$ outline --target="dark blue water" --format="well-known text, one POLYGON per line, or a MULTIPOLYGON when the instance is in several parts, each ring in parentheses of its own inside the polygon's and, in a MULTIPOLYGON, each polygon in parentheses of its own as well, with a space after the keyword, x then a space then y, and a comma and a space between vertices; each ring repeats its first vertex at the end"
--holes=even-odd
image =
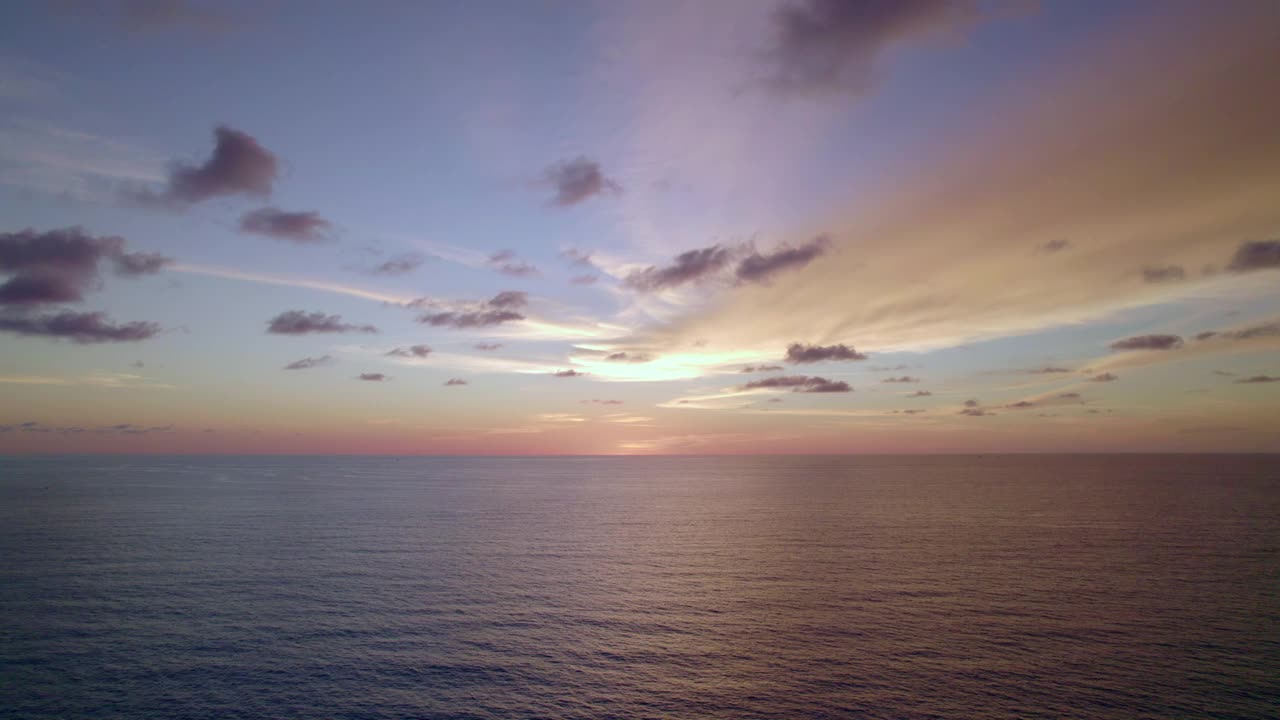
POLYGON ((1022 457, 445 459, 187 457, 0 459, 0 714, 18 718, 1276 718, 1280 686, 1280 459, 1267 457, 1022 457))

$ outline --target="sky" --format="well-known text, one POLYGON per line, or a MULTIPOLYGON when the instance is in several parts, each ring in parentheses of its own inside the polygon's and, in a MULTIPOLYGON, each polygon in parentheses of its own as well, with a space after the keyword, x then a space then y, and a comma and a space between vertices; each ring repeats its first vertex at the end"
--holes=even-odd
POLYGON ((194 0, 35 0, 0 4, 0 453, 668 454, 1280 451, 1280 17, 1277 2, 974 0, 478 0, 466 2, 198 2, 194 0))

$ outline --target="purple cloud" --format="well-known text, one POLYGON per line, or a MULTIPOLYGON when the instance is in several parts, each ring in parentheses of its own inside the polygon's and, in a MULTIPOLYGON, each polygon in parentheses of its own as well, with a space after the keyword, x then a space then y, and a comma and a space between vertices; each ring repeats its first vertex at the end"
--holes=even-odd
POLYGON ((932 396, 932 392, 925 390, 919 390, 907 396, 908 397, 927 397, 932 396))
POLYGON ((299 335, 313 333, 344 333, 349 332, 378 333, 377 328, 371 325, 363 325, 344 323, 340 315, 327 315, 321 312, 308 313, 303 311, 295 310, 283 312, 268 322, 267 333, 290 335, 299 335))
POLYGON ((833 381, 822 377, 812 376, 776 376, 749 382, 742 386, 742 390, 759 389, 769 389, 790 388, 792 392, 811 393, 839 393, 852 392, 852 389, 846 381, 833 381))
POLYGON ((710 247, 688 251, 675 257, 673 264, 661 268, 654 266, 632 273, 624 280, 624 285, 634 290, 649 292, 677 287, 700 280, 722 269, 731 260, 731 251, 715 244, 710 247))
POLYGON ((1110 343, 1110 349, 1119 351, 1140 350, 1171 350, 1183 346, 1183 339, 1177 335, 1157 334, 1136 336, 1110 343))
POLYGON ((502 348, 504 344, 498 343, 476 343, 473 348, 480 351, 494 351, 502 348))
POLYGON ((881 380, 882 383, 916 383, 920 381, 919 377, 905 376, 906 375, 898 377, 889 377, 881 380))
POLYGON ((1091 378, 1091 381, 1098 382, 1112 382, 1118 380, 1119 377, 1109 372, 1105 372, 1091 378))
POLYGON ((68 339, 77 344, 90 344, 110 342, 134 342, 149 339, 160 332, 160 326, 152 322, 136 321, 117 325, 109 322, 103 312, 89 312, 81 313, 65 311, 54 314, 35 315, 12 311, 0 313, 0 332, 7 332, 19 335, 68 339))
POLYGON ((552 186, 556 192, 551 203, 564 207, 577 204, 593 196, 608 193, 619 193, 622 189, 618 183, 605 176, 597 162, 582 156, 575 159, 559 163, 547 169, 544 175, 544 182, 552 186))
POLYGON ((460 378, 450 378, 443 384, 446 386, 460 386, 469 384, 467 380, 460 378))
POLYGON ((773 276, 784 271, 803 267, 827 251, 831 241, 825 236, 819 236, 808 242, 797 247, 785 245, 772 253, 764 255, 754 252, 738 264, 735 274, 739 281, 755 283, 767 282, 773 276))
POLYGON ((1246 378, 1242 378, 1235 381, 1238 384, 1259 384, 1280 382, 1280 377, 1264 375, 1257 375, 1246 378))
POLYGON ((278 162, 276 157, 264 148, 251 135, 223 125, 214 129, 215 145, 213 153, 206 162, 198 166, 176 164, 171 171, 166 189, 158 196, 148 192, 141 193, 138 198, 144 201, 195 204, 215 197, 239 194, 260 197, 270 196, 278 171, 278 162))
POLYGON ((497 271, 508 276, 521 278, 536 276, 540 274, 536 267, 517 257, 512 250, 502 250, 491 255, 488 261, 491 267, 497 271))
POLYGON ((506 310, 487 310, 485 311, 451 311, 423 314, 417 318, 417 322, 438 327, 449 327, 457 329, 469 329, 496 326, 508 322, 524 320, 525 316, 517 312, 506 310))
POLYGON ((98 268, 101 262, 108 259, 114 263, 117 275, 135 276, 157 272, 172 261, 157 253, 124 253, 125 240, 117 236, 90 236, 77 226, 40 232, 29 228, 18 232, 0 233, 0 273, 13 276, 0 284, 0 305, 30 305, 82 301, 85 293, 96 286, 99 278, 98 268))
POLYGON ((748 373, 767 372, 780 371, 784 369, 782 366, 776 365, 761 365, 757 366, 753 365, 747 365, 738 372, 743 373, 748 373))
POLYGON ((433 349, 426 345, 419 344, 410 346, 406 348, 397 347, 385 353, 386 356, 412 358, 425 358, 429 356, 433 349))
POLYGON ((390 276, 407 274, 415 270, 426 262, 426 257, 416 253, 411 253, 392 258, 368 270, 369 274, 390 276))
POLYGON ((565 369, 553 373, 553 376, 563 378, 584 376, 588 374, 572 369, 565 369))
POLYGON ((1239 246, 1228 265, 1227 270, 1234 272, 1246 272, 1258 270, 1280 268, 1280 240, 1270 240, 1268 241, 1252 241, 1243 243, 1239 246))
POLYGON ((786 361, 793 364, 803 364, 832 361, 859 361, 868 358, 865 354, 857 352, 854 348, 841 344, 827 346, 807 345, 800 343, 792 343, 787 348, 786 361))
POLYGON ((356 378, 362 381, 379 382, 389 381, 392 378, 382 373, 362 373, 356 378))
POLYGON ((325 231, 332 225, 316 212, 290 212, 271 207, 265 207, 245 213, 240 219, 239 226, 240 231, 298 243, 316 243, 326 241, 325 231))
POLYGON ((286 370, 298 370, 309 369, 333 363, 333 358, 329 355, 325 355, 317 358, 307 357, 290 363, 282 368, 286 370))

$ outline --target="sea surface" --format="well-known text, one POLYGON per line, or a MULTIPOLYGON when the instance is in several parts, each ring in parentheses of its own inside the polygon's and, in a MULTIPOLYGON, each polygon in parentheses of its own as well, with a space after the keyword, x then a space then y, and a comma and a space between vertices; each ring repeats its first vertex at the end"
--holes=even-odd
POLYGON ((1274 718, 1280 715, 1280 456, 1069 456, 547 458, 135 457, 0 458, 0 716, 7 718, 327 718, 1274 718))

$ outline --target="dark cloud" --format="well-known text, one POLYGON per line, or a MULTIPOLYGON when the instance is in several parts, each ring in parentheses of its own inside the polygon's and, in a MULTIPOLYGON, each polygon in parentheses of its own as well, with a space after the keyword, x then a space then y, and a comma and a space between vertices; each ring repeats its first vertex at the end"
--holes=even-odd
POLYGON ((157 273, 174 262, 172 259, 158 253, 136 252, 138 253, 119 253, 112 257, 115 271, 118 275, 127 276, 135 276, 153 274, 157 273))
POLYGON ((1047 366, 1042 368, 1030 370, 1026 371, 1030 374, 1049 374, 1068 373, 1072 371, 1070 369, 1052 366, 1047 366))
POLYGON ((967 408, 975 408, 979 406, 979 401, 975 399, 971 399, 964 401, 963 405, 967 408))
POLYGON ((171 170, 167 186, 161 194, 142 192, 135 198, 150 203, 187 204, 198 203, 215 197, 239 194, 260 197, 270 196, 278 171, 278 159, 247 133, 225 126, 214 129, 215 145, 212 156, 202 165, 194 166, 178 163, 171 170))
POLYGON ((367 272, 376 275, 401 275, 409 273, 426 263, 426 256, 415 253, 396 256, 372 268, 367 272))
POLYGON ((467 380, 460 378, 451 378, 442 384, 448 386, 460 386, 469 384, 467 380))
POLYGON ((819 236, 808 242, 797 247, 785 245, 773 252, 765 255, 754 252, 739 263, 735 272, 737 279, 743 282, 753 282, 758 283, 767 282, 772 276, 789 269, 797 269, 803 267, 827 251, 831 241, 825 236, 819 236))
POLYGON ((917 408, 915 409, 905 409, 900 412, 902 413, 911 415, 916 414, 920 414, 928 411, 925 409, 917 408))
POLYGON ((491 255, 488 261, 490 266, 500 273, 513 277, 532 277, 540 274, 537 268, 525 261, 518 258, 512 250, 502 250, 491 255))
POLYGON ((410 346, 405 348, 397 347, 384 354, 387 356, 413 358, 426 358, 432 352, 432 348, 426 345, 419 344, 410 346))
POLYGON ((327 315, 321 312, 308 313, 303 311, 294 310, 283 312, 268 322, 267 333, 290 335, 299 335, 311 333, 342 333, 351 332, 374 333, 378 332, 377 328, 371 325, 363 325, 344 323, 340 315, 327 315))
POLYGON ((55 314, 35 315, 17 312, 0 312, 0 331, 29 336, 38 336, 68 339, 77 344, 89 344, 111 342, 133 342, 149 339, 160 332, 160 326, 154 322, 136 321, 117 325, 110 322, 102 312, 79 312, 64 311, 55 314))
POLYGON ((77 226, 41 232, 28 228, 17 232, 0 233, 0 274, 13 275, 0 285, 0 305, 32 305, 50 303, 78 302, 98 283, 100 262, 109 259, 114 263, 117 274, 133 276, 157 272, 172 261, 162 255, 150 253, 124 253, 125 240, 117 236, 90 236, 77 226))
POLYGON ((831 361, 854 361, 865 360, 867 355, 857 352, 854 348, 841 344, 827 346, 807 345, 800 343, 793 343, 787 346, 786 361, 793 364, 804 364, 831 361))
POLYGON ((1071 242, 1066 239, 1054 239, 1037 246, 1037 251, 1042 253, 1049 254, 1060 252, 1067 249, 1071 246, 1071 242))
POLYGON ((1247 272, 1257 270, 1280 268, 1280 240, 1271 240, 1269 241, 1253 241, 1242 243, 1234 254, 1227 267, 1230 272, 1247 272))
POLYGON ((1006 405, 1005 407, 1013 409, 1026 409, 1034 407, 1036 405, 1032 402, 1028 401, 1020 401, 1010 404, 1006 405))
POLYGON ((1214 331, 1205 331, 1207 332, 1202 332, 1194 336, 1194 339, 1198 341, 1204 341, 1214 337, 1219 334, 1214 331))
POLYGON ((782 366, 776 365, 758 365, 760 366, 747 365, 738 372, 742 373, 746 373, 769 372, 780 371, 784 369, 782 366))
POLYGON ((672 288, 700 280, 722 269, 731 260, 731 251, 718 245, 689 251, 676 256, 672 264, 661 268, 654 266, 632 273, 624 281, 624 285, 631 289, 648 292, 672 288))
POLYGON ((286 370, 298 370, 309 369, 333 363, 333 358, 329 355, 325 355, 317 358, 307 357, 290 363, 282 368, 286 370))
POLYGON ((165 433, 174 431, 174 425, 156 426, 141 426, 128 423, 118 423, 118 424, 106 426, 100 426, 93 431, 99 434, 117 434, 140 435, 154 433, 165 433))
POLYGON ((804 0, 782 4, 774 15, 773 40, 767 54, 768 68, 764 84, 773 90, 790 94, 809 94, 839 92, 863 93, 875 86, 880 60, 895 45, 966 30, 984 18, 983 6, 971 0, 804 0))
POLYGON ((591 399, 580 401, 584 404, 614 405, 620 405, 624 404, 624 401, 612 399, 591 399))
POLYGON ((976 417, 991 416, 996 414, 981 408, 966 408, 959 411, 959 414, 963 415, 976 417))
POLYGON ((1259 375, 1246 378, 1242 378, 1235 381, 1238 384, 1256 384, 1280 382, 1280 377, 1264 375, 1259 375))
POLYGON ((882 383, 915 383, 920 381, 918 377, 906 376, 897 377, 889 377, 881 380, 882 383))
POLYGON ((626 352, 619 352, 606 355, 604 359, 610 362, 619 362, 642 363, 652 361, 652 357, 646 354, 630 354, 626 352))
POLYGON ((874 372, 882 372, 906 370, 909 367, 905 364, 901 364, 894 366, 872 366, 868 369, 874 372))
POLYGON ((1060 393, 1057 397, 1061 399, 1080 399, 1082 394, 1075 392, 1068 392, 1066 393, 1060 393))
POLYGON ((1216 334, 1219 338, 1234 341, 1245 341, 1260 338, 1266 338, 1280 336, 1280 322, 1272 322, 1233 331, 1224 331, 1216 334))
POLYGON ((1109 372, 1105 372, 1091 378, 1091 381, 1098 382, 1110 382, 1118 380, 1119 377, 1109 372))
POLYGON ((473 348, 480 351, 494 351, 503 347, 503 344, 499 343, 476 343, 473 348))
POLYGON ((583 376, 587 374, 573 369, 567 369, 558 371, 552 374, 556 377, 574 377, 583 376))
POLYGON ((773 397, 768 399, 768 402, 773 403, 780 403, 784 402, 784 399, 779 397, 773 397))
POLYGON ((382 382, 390 380, 390 377, 382 373, 363 373, 358 376, 359 380, 363 381, 378 382, 382 382))
POLYGON ((488 305, 495 308, 504 309, 512 309, 525 307, 528 303, 528 298, 527 293, 519 291, 504 291, 497 294, 488 301, 488 305))
POLYGON ((595 268, 591 252, 571 248, 561 252, 560 256, 569 262, 570 266, 588 268, 595 268))
POLYGON ((907 396, 909 397, 927 397, 932 396, 932 392, 925 390, 919 390, 907 396))
POLYGON ((486 310, 482 311, 449 311, 423 314, 417 318, 417 322, 438 327, 449 327, 457 329, 467 329, 496 326, 508 322, 524 320, 525 315, 509 310, 486 310))
POLYGON ((593 274, 574 275, 570 280, 571 284, 583 286, 593 285, 598 281, 599 277, 593 274))
POLYGON ((299 212, 290 212, 271 207, 265 207, 244 213, 240 219, 239 226, 240 231, 298 243, 315 243, 327 241, 325 231, 332 225, 315 211, 299 212))
POLYGON ((1183 340, 1180 336, 1164 334, 1155 334, 1151 335, 1135 336, 1111 343, 1109 347, 1113 350, 1121 351, 1136 350, 1172 350, 1182 346, 1183 340))
POLYGON ((617 182, 605 176, 597 162, 583 156, 572 160, 559 163, 547 169, 544 175, 544 181, 555 189, 555 194, 552 200, 553 204, 565 207, 574 205, 596 195, 621 192, 622 188, 617 182))
POLYGON ((1181 266, 1175 265, 1170 265, 1166 266, 1147 266, 1142 269, 1143 278, 1146 283, 1157 283, 1179 282, 1185 280, 1186 276, 1186 272, 1181 266))
POLYGON ((749 382, 742 386, 743 390, 791 388, 791 392, 818 393, 851 392, 852 388, 845 381, 833 381, 822 377, 812 376, 776 376, 749 382))

